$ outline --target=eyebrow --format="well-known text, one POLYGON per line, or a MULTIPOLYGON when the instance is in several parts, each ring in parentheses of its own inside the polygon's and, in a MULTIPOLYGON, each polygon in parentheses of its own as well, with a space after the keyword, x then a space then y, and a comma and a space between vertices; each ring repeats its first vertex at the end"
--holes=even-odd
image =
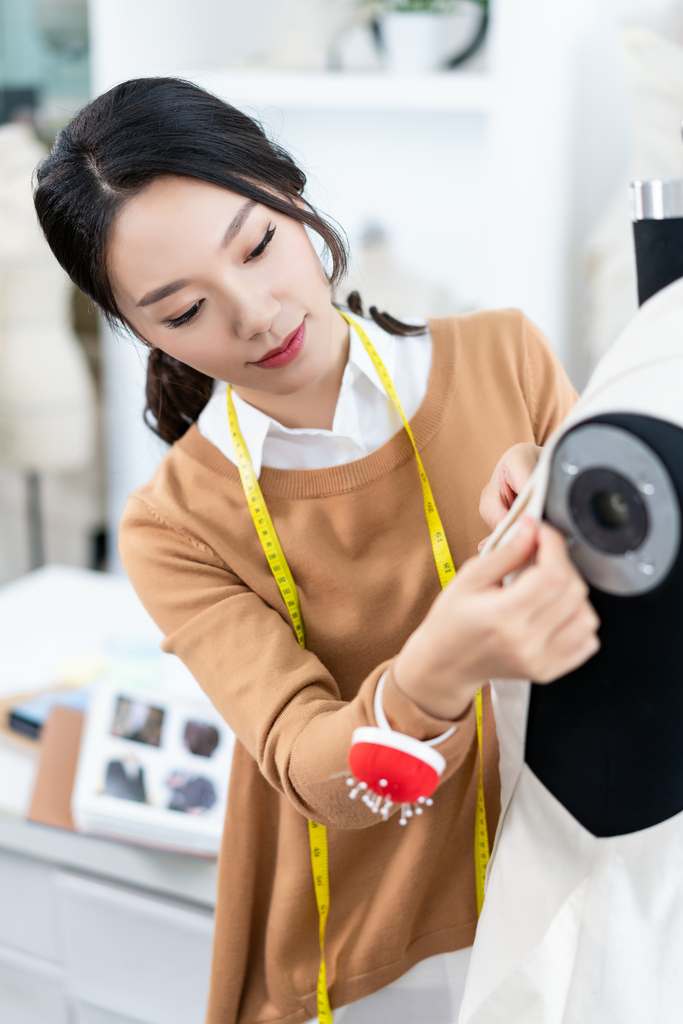
MULTIPOLYGON (((222 240, 220 248, 224 248, 236 237, 252 210, 258 203, 254 200, 248 200, 240 209, 231 222, 222 240)), ((155 303, 173 294, 192 282, 187 279, 181 279, 146 294, 137 305, 142 308, 155 303)))
POLYGON ((248 200, 239 210, 228 227, 221 243, 221 248, 225 248, 234 238, 238 234, 247 218, 253 209, 258 203, 254 200, 248 200))
POLYGON ((146 294, 137 305, 143 307, 153 304, 173 294, 189 284, 189 279, 181 279, 146 294))

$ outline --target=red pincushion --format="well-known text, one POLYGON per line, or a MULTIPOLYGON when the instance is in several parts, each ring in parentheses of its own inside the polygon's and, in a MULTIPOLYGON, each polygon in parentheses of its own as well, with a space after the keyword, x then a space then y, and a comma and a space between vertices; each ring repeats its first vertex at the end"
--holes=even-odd
POLYGON ((388 797, 395 803, 415 803, 421 797, 429 797, 437 787, 439 775, 433 767, 412 754, 373 742, 357 742, 350 748, 348 761, 350 769, 357 780, 365 782, 368 788, 376 794, 388 797))
POLYGON ((354 778, 348 784, 356 784, 350 795, 353 799, 359 791, 365 791, 364 801, 377 812, 384 800, 383 814, 388 813, 392 804, 401 804, 404 808, 402 822, 413 813, 409 809, 410 804, 432 803, 429 798, 436 788, 446 764, 445 759, 431 746, 412 737, 386 728, 370 727, 361 727, 354 730, 349 756, 349 766, 354 778))

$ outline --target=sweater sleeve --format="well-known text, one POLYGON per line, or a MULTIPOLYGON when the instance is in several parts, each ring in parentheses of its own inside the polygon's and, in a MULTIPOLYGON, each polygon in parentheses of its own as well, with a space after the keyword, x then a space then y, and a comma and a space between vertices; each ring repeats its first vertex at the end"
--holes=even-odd
MULTIPOLYGON (((122 562, 142 601, 165 635, 163 649, 181 658, 256 762, 265 778, 309 818, 337 828, 365 828, 378 820, 360 801, 350 801, 343 776, 354 728, 374 724, 373 702, 377 682, 391 663, 380 663, 363 682, 355 699, 342 702, 338 685, 315 654, 301 648, 286 618, 245 585, 211 548, 165 521, 151 505, 134 494, 128 504, 121 523, 119 543, 122 562)), ((424 740, 440 735, 454 723, 428 716, 396 687, 390 671, 385 685, 384 706, 393 728, 424 740)), ((441 782, 461 768, 475 739, 474 713, 471 708, 458 720, 456 733, 438 747, 448 763, 441 782)))
POLYGON ((557 355, 543 334, 531 321, 523 317, 523 338, 525 353, 525 379, 524 384, 526 399, 537 445, 543 446, 554 431, 562 422, 576 402, 577 396, 557 355))

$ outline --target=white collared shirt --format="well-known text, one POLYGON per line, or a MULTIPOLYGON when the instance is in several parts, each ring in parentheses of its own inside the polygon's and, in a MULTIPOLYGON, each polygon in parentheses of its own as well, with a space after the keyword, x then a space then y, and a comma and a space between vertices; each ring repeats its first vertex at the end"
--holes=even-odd
MULTIPOLYGON (((345 368, 331 430, 316 428, 288 428, 244 401, 233 391, 233 398, 238 420, 255 472, 259 476, 263 465, 279 469, 315 469, 344 464, 362 458, 378 448, 402 428, 402 423, 356 331, 351 327, 349 357, 345 368)), ((432 358, 431 334, 402 337, 389 334, 373 321, 357 317, 387 368, 408 420, 415 414, 426 393, 432 358)), ((226 396, 227 384, 217 380, 212 396, 197 422, 200 433, 235 464, 236 460, 227 419, 226 396)))

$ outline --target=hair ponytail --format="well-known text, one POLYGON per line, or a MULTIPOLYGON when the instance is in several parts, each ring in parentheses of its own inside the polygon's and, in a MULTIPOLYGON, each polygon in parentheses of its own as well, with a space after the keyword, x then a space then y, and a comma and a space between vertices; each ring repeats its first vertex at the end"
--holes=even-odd
POLYGON ((185 364, 157 348, 151 348, 147 367, 145 421, 152 431, 170 445, 180 438, 197 419, 211 396, 214 382, 213 378, 185 364))
MULTIPOLYGON (((403 336, 424 335, 427 331, 426 325, 409 325, 395 318, 386 312, 380 312, 374 305, 369 308, 370 317, 389 334, 403 336)), ((347 305, 351 312, 361 317, 364 316, 362 301, 358 291, 353 291, 347 297, 347 305)))

